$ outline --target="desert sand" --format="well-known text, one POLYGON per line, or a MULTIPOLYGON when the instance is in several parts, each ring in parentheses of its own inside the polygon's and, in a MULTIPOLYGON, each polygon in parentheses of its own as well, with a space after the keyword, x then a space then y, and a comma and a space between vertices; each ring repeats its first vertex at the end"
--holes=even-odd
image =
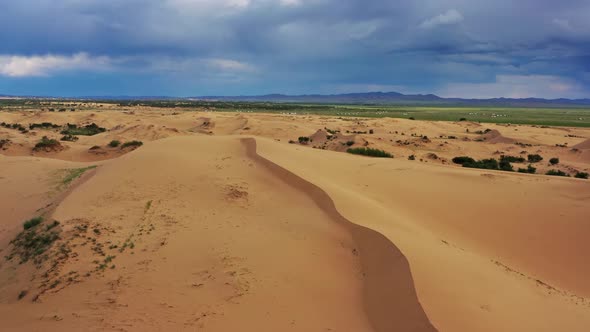
POLYGON ((136 108, 116 111, 49 112, 45 111, 0 112, 0 122, 27 125, 35 123, 98 125, 106 132, 60 143, 59 148, 34 151, 34 146, 44 136, 60 140, 59 129, 35 129, 25 132, 0 126, 0 216, 0 315, 3 331, 149 331, 156 330, 225 331, 587 331, 590 324, 590 271, 585 254, 590 251, 590 180, 540 175, 553 168, 571 174, 590 170, 590 129, 472 123, 326 117, 309 115, 233 113, 136 108), (539 175, 465 168, 452 164, 452 157, 497 158, 501 155, 523 156, 540 153, 545 160, 535 164, 539 175), (27 234, 55 236, 41 252, 30 253, 17 241, 27 234), (371 158, 344 153, 349 146, 380 148, 396 156, 392 159, 371 158), (144 142, 142 146, 109 147, 111 140, 144 142), (42 224, 23 231, 23 222, 42 215, 42 224), (298 137, 310 137, 310 143, 300 145, 298 137), (547 163, 553 157, 561 159, 557 166, 547 163), (86 170, 74 178, 72 170, 86 170))

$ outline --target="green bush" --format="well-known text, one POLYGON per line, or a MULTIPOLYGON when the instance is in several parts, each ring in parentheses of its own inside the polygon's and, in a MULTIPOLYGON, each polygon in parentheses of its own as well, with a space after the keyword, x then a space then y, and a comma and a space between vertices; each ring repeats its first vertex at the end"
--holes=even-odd
POLYGON ((577 174, 576 172, 575 178, 586 179, 590 178, 589 177, 589 174, 586 172, 578 172, 577 174))
POLYGON ((462 164, 463 167, 470 168, 486 169, 493 170, 498 170, 499 168, 499 164, 497 160, 492 158, 488 159, 485 159, 477 161, 470 163, 470 162, 462 164))
POLYGON ((373 157, 386 158, 393 158, 393 155, 385 151, 377 149, 369 148, 361 147, 363 148, 349 148, 347 151, 348 153, 367 156, 373 157))
POLYGON ((528 157, 528 161, 532 163, 535 163, 539 162, 543 160, 543 157, 538 154, 529 154, 528 157))
POLYGON ((10 139, 0 139, 0 149, 4 147, 4 146, 9 144, 10 143, 11 143, 10 139))
POLYGON ((41 217, 35 217, 25 222, 23 225, 24 230, 27 230, 40 224, 43 220, 43 218, 41 217))
POLYGON ((48 122, 44 122, 42 123, 34 123, 29 125, 29 129, 32 130, 37 128, 44 129, 49 129, 47 130, 61 128, 62 126, 48 122))
POLYGON ((499 169, 505 171, 510 171, 510 172, 514 171, 513 167, 509 162, 505 160, 501 160, 499 163, 499 169))
POLYGON ((560 170, 550 170, 546 172, 546 175, 553 176, 561 176, 565 177, 569 176, 569 175, 560 170))
POLYGON ((108 147, 112 147, 114 148, 118 147, 121 143, 119 140, 112 140, 108 145, 110 146, 108 147))
POLYGON ((473 158, 465 156, 460 156, 462 157, 456 157, 452 159, 453 163, 462 165, 466 163, 475 163, 475 161, 473 158))
POLYGON ((525 169, 526 168, 519 168, 518 171, 520 173, 524 173, 535 174, 537 169, 531 165, 527 165, 529 166, 525 169))
POLYGON ((308 144, 310 142, 310 138, 308 137, 299 137, 298 140, 300 144, 308 144))
POLYGON ((61 138, 61 141, 67 141, 74 142, 78 140, 79 138, 76 136, 70 135, 66 135, 61 138))
POLYGON ((501 161, 505 161, 511 163, 521 163, 525 162, 525 159, 522 157, 508 156, 502 155, 500 159, 501 161))
POLYGON ((49 139, 47 136, 43 136, 41 140, 35 145, 34 150, 39 150, 47 148, 52 148, 60 145, 60 144, 57 140, 53 139, 49 139))
POLYGON ((12 253, 6 257, 9 261, 16 255, 20 256, 22 263, 26 262, 33 257, 35 264, 39 264, 45 259, 41 255, 46 252, 57 239, 59 239, 58 230, 55 225, 51 227, 47 227, 43 228, 34 226, 38 225, 44 220, 40 217, 37 217, 25 222, 23 226, 24 230, 15 237, 10 243, 13 244, 13 248, 12 253))
POLYGON ((355 141, 347 141, 346 144, 347 146, 351 146, 355 144, 355 141))
POLYGON ((104 128, 100 127, 94 123, 92 123, 92 124, 81 127, 76 126, 78 125, 72 124, 67 124, 66 126, 67 128, 62 131, 61 134, 66 135, 74 135, 91 136, 105 132, 107 130, 104 128))
POLYGON ((415 155, 410 155, 408 158, 408 160, 414 161, 416 159, 415 155))
POLYGON ((559 164, 560 161, 559 158, 551 158, 549 162, 550 162, 551 165, 555 165, 559 164))
POLYGON ((138 147, 143 145, 143 142, 135 140, 133 141, 125 142, 125 143, 121 145, 121 149, 123 149, 129 147, 138 147))

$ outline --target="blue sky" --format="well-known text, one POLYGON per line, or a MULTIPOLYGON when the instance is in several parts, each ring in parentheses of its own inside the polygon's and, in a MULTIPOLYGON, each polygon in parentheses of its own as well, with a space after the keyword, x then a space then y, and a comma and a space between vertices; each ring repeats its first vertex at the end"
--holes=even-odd
POLYGON ((0 17, 0 94, 73 96, 96 95, 165 95, 172 96, 333 93, 380 91, 396 91, 404 93, 433 93, 447 97, 501 97, 590 98, 590 0, 494 0, 155 0, 2 0, 0 17))

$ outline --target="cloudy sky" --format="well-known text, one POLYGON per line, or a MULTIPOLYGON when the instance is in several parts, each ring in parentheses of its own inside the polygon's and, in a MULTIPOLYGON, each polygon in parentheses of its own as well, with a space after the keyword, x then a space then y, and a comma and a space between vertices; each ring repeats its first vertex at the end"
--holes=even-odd
POLYGON ((214 0, 0 0, 0 94, 77 96, 90 95, 166 95, 171 96, 331 93, 382 91, 396 91, 406 93, 434 93, 447 97, 501 97, 590 98, 590 0, 214 0))

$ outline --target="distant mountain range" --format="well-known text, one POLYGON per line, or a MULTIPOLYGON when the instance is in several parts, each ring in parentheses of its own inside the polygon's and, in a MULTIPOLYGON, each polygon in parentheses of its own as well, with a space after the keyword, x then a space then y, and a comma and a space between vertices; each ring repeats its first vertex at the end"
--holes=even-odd
POLYGON ((196 97, 190 99, 218 101, 270 102, 283 103, 314 103, 337 104, 377 104, 429 106, 492 106, 527 107, 586 107, 590 106, 590 99, 553 99, 531 98, 516 99, 512 98, 474 99, 450 98, 444 98, 431 94, 403 94, 395 92, 370 92, 368 93, 356 93, 325 95, 313 94, 315 95, 293 95, 273 94, 257 96, 214 96, 196 97))
POLYGON ((545 107, 549 108, 564 107, 590 107, 590 99, 557 99, 525 98, 521 99, 509 98, 475 99, 451 98, 445 98, 430 94, 403 94, 395 92, 369 92, 367 93, 355 93, 322 95, 318 94, 300 95, 273 94, 254 96, 208 96, 183 98, 179 97, 155 96, 94 96, 70 98, 51 97, 17 96, 0 95, 2 99, 15 98, 36 98, 43 99, 50 98, 76 100, 147 100, 151 101, 160 100, 175 100, 241 102, 301 103, 332 104, 363 104, 386 105, 421 106, 444 106, 519 107, 545 107))

